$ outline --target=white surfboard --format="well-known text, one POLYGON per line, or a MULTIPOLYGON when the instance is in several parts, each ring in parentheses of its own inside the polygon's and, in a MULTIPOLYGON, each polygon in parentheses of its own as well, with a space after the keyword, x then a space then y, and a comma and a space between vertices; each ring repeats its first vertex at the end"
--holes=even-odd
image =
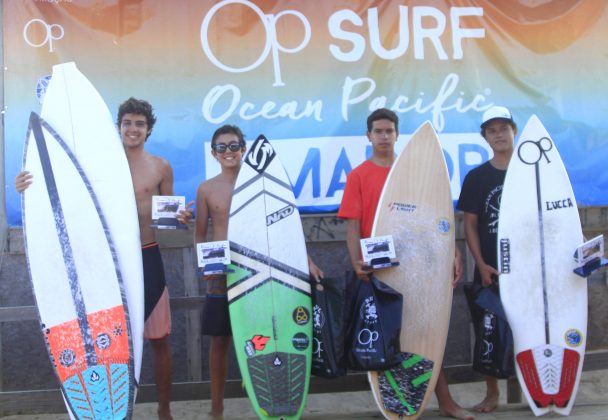
MULTIPOLYGON (((42 119, 65 144, 65 148, 73 157, 86 177, 97 199, 99 213, 103 215, 106 225, 105 231, 113 246, 127 303, 133 359, 130 380, 136 387, 139 380, 143 342, 144 309, 143 272, 136 205, 129 167, 114 121, 102 98, 85 76, 79 72, 74 63, 55 65, 45 96, 41 114, 42 119)), ((36 293, 37 303, 57 304, 56 298, 52 294, 36 293)), ((85 230, 88 224, 84 217, 77 217, 75 222, 80 230, 85 230)), ((44 176, 35 174, 32 186, 43 183, 44 176)), ((45 261, 30 261, 30 267, 44 267, 45 261)), ((79 259, 80 246, 75 249, 74 258, 79 259)), ((24 210, 25 218, 29 210, 24 210)))
POLYGON ((24 230, 28 264, 42 329, 50 358, 71 412, 76 418, 126 418, 131 416, 134 398, 132 348, 128 333, 128 313, 121 285, 121 273, 106 222, 88 178, 67 146, 48 124, 32 112, 29 133, 25 150, 24 167, 38 179, 23 195, 24 230))
POLYGON ((568 416, 573 406, 581 374, 585 349, 587 322, 587 281, 572 272, 576 266, 573 256, 576 248, 584 241, 574 194, 566 171, 555 144, 538 118, 533 114, 523 130, 508 168, 502 194, 498 231, 498 250, 500 295, 513 334, 517 376, 530 407, 537 416, 552 411, 568 416))
POLYGON ((449 323, 453 290, 451 285, 455 253, 454 216, 447 168, 438 138, 430 122, 425 122, 414 134, 391 168, 377 208, 371 236, 392 235, 399 266, 374 272, 379 279, 403 294, 402 326, 400 340, 401 350, 410 354, 398 367, 382 372, 369 372, 368 376, 376 403, 385 417, 391 419, 406 418, 417 418, 423 411, 434 389, 442 363, 449 323))

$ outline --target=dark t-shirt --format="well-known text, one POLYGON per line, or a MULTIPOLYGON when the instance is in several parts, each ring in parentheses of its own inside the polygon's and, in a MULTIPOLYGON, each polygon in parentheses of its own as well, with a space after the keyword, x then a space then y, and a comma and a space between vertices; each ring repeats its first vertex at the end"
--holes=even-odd
MULTIPOLYGON (((478 232, 482 256, 485 262, 495 268, 497 267, 497 239, 498 219, 501 197, 506 171, 497 169, 488 161, 469 172, 465 177, 457 206, 458 209, 469 213, 475 213, 478 217, 478 232)), ((479 278, 479 274, 476 268, 474 277, 479 278)))

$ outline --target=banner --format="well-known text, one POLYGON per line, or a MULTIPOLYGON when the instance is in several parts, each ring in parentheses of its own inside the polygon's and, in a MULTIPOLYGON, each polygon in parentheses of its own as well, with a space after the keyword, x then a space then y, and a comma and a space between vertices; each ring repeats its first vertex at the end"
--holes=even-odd
POLYGON ((113 113, 127 97, 147 99, 154 107, 158 121, 145 149, 168 160, 174 169, 175 193, 194 200, 197 185, 220 171, 209 150, 211 135, 222 124, 237 124, 251 141, 263 132, 273 143, 292 181, 301 212, 333 212, 339 208, 347 173, 371 153, 366 134, 366 118, 374 108, 389 107, 400 116, 398 151, 420 124, 429 119, 439 134, 449 171, 453 197, 456 201, 464 175, 471 169, 491 157, 490 149, 478 133, 482 112, 495 104, 509 107, 521 129, 531 115, 537 114, 555 141, 569 173, 580 206, 608 205, 608 121, 607 114, 608 80, 608 2, 595 0, 491 1, 476 0, 432 1, 393 1, 227 0, 223 1, 153 0, 4 0, 3 5, 5 107, 4 120, 7 212, 9 225, 20 225, 20 200, 12 181, 20 169, 29 112, 41 109, 36 96, 37 82, 52 72, 52 65, 72 60, 97 88, 113 113))

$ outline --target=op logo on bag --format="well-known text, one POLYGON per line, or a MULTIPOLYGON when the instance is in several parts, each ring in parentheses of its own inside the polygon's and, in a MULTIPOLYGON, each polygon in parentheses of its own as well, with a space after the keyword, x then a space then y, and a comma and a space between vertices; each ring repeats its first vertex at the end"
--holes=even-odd
POLYGON ((379 338, 379 333, 376 331, 372 331, 369 329, 365 328, 360 330, 357 337, 358 343, 364 346, 368 346, 371 352, 374 344, 379 338))

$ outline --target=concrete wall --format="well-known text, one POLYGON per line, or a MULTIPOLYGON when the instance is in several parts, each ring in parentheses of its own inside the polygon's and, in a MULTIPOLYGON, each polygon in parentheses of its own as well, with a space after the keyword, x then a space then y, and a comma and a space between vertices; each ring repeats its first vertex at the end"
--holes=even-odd
MULTIPOLYGON (((3 253, 0 268, 0 319, 29 318, 21 321, 0 322, 0 391, 14 391, 57 388, 56 381, 51 368, 33 308, 34 303, 24 255, 21 229, 12 228, 10 232, 8 253, 3 253), (1 312, 8 307, 21 307, 12 318, 1 312)), ((193 232, 192 228, 184 232, 159 232, 166 273, 172 298, 172 312, 173 332, 171 338, 173 353, 173 382, 205 381, 209 379, 207 361, 208 339, 200 336, 200 310, 204 287, 194 274, 195 260, 191 247, 193 232)), ((303 220, 310 255, 328 276, 342 281, 345 272, 350 266, 345 243, 345 227, 343 222, 332 216, 305 216, 303 220)), ((445 361, 445 365, 468 364, 471 359, 471 337, 470 318, 461 283, 455 290, 445 361)), ((605 272, 599 272, 589 279, 589 316, 588 349, 608 349, 608 291, 605 272)), ((608 208, 592 208, 581 210, 581 216, 587 238, 600 233, 608 234, 608 208)), ((457 217, 457 244, 467 255, 464 282, 471 280, 473 263, 466 250, 463 238, 461 216, 457 217)), ((141 383, 153 383, 153 372, 151 360, 151 348, 145 344, 141 383)), ((238 368, 231 348, 229 368, 229 378, 238 378, 238 368)))

